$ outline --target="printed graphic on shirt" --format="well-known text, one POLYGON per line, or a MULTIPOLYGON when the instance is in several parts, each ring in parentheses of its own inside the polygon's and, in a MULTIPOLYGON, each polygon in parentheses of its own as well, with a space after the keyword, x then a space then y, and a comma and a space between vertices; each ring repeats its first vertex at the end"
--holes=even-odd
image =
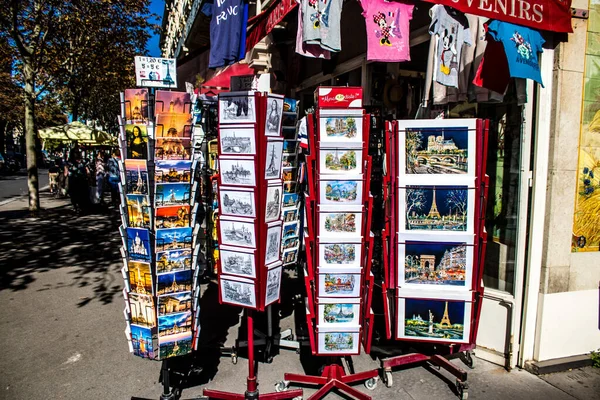
POLYGON ((387 18, 383 12, 379 12, 373 15, 373 22, 379 26, 379 30, 375 30, 376 36, 379 40, 379 44, 382 46, 392 46, 390 39, 390 37, 401 39, 402 37, 399 27, 400 12, 388 12, 387 18), (389 18, 390 22, 387 22, 389 18))
POLYGON ((457 56, 458 54, 456 44, 456 38, 458 30, 458 24, 451 24, 449 27, 444 29, 440 38, 440 43, 442 47, 440 58, 440 72, 446 75, 450 75, 451 71, 453 70, 457 71, 458 67, 458 61, 457 56))
POLYGON ((520 63, 526 64, 539 71, 539 64, 534 60, 532 60, 533 51, 531 46, 529 42, 525 40, 523 36, 517 31, 515 31, 512 36, 510 40, 514 42, 517 50, 517 57, 516 61, 520 63))
POLYGON ((310 19, 313 24, 313 29, 319 29, 323 24, 323 27, 328 28, 329 26, 329 10, 331 5, 331 1, 326 0, 321 3, 326 3, 324 11, 319 11, 319 0, 309 0, 309 7, 311 7, 316 11, 310 14, 310 19))

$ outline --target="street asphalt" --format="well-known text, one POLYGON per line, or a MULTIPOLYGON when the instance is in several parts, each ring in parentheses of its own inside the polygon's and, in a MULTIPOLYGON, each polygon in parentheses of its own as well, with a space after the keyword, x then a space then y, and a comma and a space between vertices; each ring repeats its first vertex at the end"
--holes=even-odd
MULTIPOLYGON (((28 191, 27 180, 27 173, 24 169, 15 174, 0 174, 0 204, 5 201, 23 195, 27 195, 28 191)), ((44 189, 48 184, 48 171, 44 169, 39 171, 39 187, 44 189)))
MULTIPOLYGON (((41 194, 43 210, 36 219, 28 216, 26 196, 0 206, 0 338, 2 352, 0 359, 0 399, 14 400, 51 399, 128 399, 135 398, 158 399, 161 393, 160 363, 138 358, 129 353, 124 334, 122 266, 119 253, 118 216, 113 209, 99 208, 89 215, 77 216, 66 199, 56 200, 46 192, 41 194)), ((182 399, 192 399, 201 395, 204 388, 244 393, 248 366, 244 354, 240 353, 238 363, 234 365, 229 357, 219 357, 218 345, 233 346, 239 334, 243 340, 245 333, 239 308, 218 305, 216 284, 202 284, 201 316, 203 349, 193 357, 178 359, 171 379, 182 387, 182 399)), ((600 398, 600 374, 598 369, 589 368, 546 376, 541 379, 522 370, 507 371, 500 367, 477 359, 475 369, 469 371, 459 359, 452 361, 469 372, 469 399, 587 400, 600 398)), ((378 399, 435 400, 456 399, 453 376, 431 367, 420 366, 393 372, 394 385, 389 389, 380 381, 372 392, 360 384, 354 387, 378 399)), ((273 392, 285 372, 316 373, 320 363, 304 351, 299 356, 295 351, 281 350, 270 364, 259 362, 258 367, 259 388, 262 393, 273 392)), ((379 362, 364 354, 352 358, 356 372, 378 368, 379 362)), ((279 308, 282 318, 278 325, 283 329, 296 327, 292 308, 284 304, 279 308)), ((282 293, 291 294, 301 285, 292 274, 284 279, 282 293)), ((314 388, 304 387, 304 399, 314 392, 314 388)), ((6 180, 1 180, 0 187, 2 193, 6 180)), ((336 394, 326 398, 341 398, 336 394)))

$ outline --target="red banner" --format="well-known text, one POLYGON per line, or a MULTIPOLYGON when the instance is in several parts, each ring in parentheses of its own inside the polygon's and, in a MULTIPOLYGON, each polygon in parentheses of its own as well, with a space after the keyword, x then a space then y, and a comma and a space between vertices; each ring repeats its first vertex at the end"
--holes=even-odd
POLYGON ((445 5, 466 13, 481 16, 525 26, 540 30, 544 30, 556 32, 572 32, 571 17, 571 0, 425 0, 432 3, 445 5))
POLYGON ((257 43, 270 33, 277 24, 282 21, 284 17, 298 5, 297 0, 275 0, 275 2, 260 14, 248 20, 248 25, 254 24, 247 33, 246 44, 246 51, 250 51, 257 43))

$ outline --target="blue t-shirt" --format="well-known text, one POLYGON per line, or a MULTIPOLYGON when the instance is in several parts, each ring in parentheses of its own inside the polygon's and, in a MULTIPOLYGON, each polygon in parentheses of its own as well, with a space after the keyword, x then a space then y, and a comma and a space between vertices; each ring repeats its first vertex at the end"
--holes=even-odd
POLYGON ((214 0, 212 11, 212 17, 210 25, 210 47, 209 68, 215 68, 230 64, 239 60, 242 31, 247 22, 247 15, 244 11, 244 0, 214 0), (246 18, 244 22, 244 14, 246 18))
POLYGON ((539 60, 538 53, 543 52, 542 46, 545 41, 539 32, 533 29, 501 21, 492 21, 488 26, 488 32, 494 40, 501 42, 503 44, 509 67, 510 76, 516 78, 524 78, 531 79, 543 85, 540 72, 539 60))

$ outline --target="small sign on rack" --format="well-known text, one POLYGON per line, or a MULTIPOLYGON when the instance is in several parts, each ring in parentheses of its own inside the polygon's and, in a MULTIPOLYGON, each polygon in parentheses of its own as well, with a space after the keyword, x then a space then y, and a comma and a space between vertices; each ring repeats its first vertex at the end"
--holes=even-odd
POLYGON ((176 66, 176 60, 171 58, 163 58, 136 56, 135 59, 136 85, 142 87, 169 88, 173 88, 177 87, 176 66))

